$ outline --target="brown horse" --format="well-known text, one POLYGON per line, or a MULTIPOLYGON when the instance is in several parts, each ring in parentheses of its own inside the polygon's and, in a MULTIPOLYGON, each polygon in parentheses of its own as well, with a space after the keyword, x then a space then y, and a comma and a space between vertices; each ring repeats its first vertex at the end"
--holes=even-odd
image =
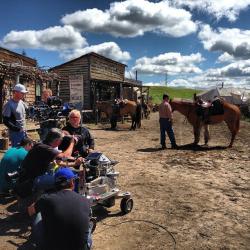
POLYGON ((96 101, 96 109, 98 110, 99 114, 99 116, 101 112, 105 113, 108 118, 110 119, 113 111, 112 106, 114 102, 112 101, 96 101))
POLYGON ((119 113, 119 114, 121 117, 128 114, 131 116, 132 121, 131 128, 129 129, 134 130, 137 128, 135 127, 140 128, 141 126, 141 105, 139 104, 134 101, 129 100, 125 99, 126 100, 118 100, 119 108, 120 106, 119 113))
POLYGON ((137 126, 139 128, 141 125, 141 106, 136 103, 136 102, 128 100, 116 100, 114 101, 97 101, 96 104, 96 108, 97 108, 99 112, 104 112, 110 120, 112 129, 116 128, 117 123, 117 119, 118 117, 122 117, 127 114, 131 116, 132 122, 131 126, 131 130, 135 130, 137 126))
MULTIPOLYGON (((178 111, 185 116, 188 121, 193 127, 194 137, 195 137, 194 141, 194 145, 198 145, 200 138, 200 132, 203 125, 204 127, 204 138, 205 144, 207 144, 209 139, 209 135, 208 124, 205 124, 202 120, 197 114, 197 107, 196 103, 190 101, 174 100, 170 102, 173 111, 177 110, 178 111)), ((231 140, 229 146, 230 147, 232 147, 235 137, 239 130, 240 120, 240 111, 238 107, 232 104, 222 101, 223 109, 224 109, 224 113, 220 115, 211 115, 209 118, 209 124, 216 124, 225 121, 231 133, 231 140)))

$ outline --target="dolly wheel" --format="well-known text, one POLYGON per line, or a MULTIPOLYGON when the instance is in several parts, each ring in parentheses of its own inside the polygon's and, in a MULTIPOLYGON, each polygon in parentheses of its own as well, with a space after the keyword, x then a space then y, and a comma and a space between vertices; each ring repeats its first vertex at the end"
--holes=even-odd
POLYGON ((92 235, 93 234, 96 228, 97 221, 95 217, 91 217, 90 219, 90 223, 89 226, 91 230, 92 235))
POLYGON ((133 199, 131 198, 123 198, 121 201, 120 205, 121 211, 124 213, 122 214, 126 214, 132 211, 133 207, 133 199))

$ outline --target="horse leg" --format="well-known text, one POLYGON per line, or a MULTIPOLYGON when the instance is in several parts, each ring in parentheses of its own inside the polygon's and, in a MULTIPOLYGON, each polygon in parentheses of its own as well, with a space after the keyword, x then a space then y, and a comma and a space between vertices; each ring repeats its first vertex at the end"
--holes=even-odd
POLYGON ((136 115, 134 114, 130 114, 131 118, 132 121, 130 130, 135 130, 136 128, 136 123, 137 125, 136 120, 136 115))
POLYGON ((231 148, 232 148, 233 143, 236 135, 236 133, 232 133, 231 138, 231 139, 230 143, 228 147, 231 148))
POLYGON ((117 125, 117 117, 116 117, 112 115, 110 119, 111 127, 111 129, 114 129, 112 130, 116 129, 117 125))
POLYGON ((206 123, 204 126, 204 137, 205 145, 207 145, 210 138, 209 129, 209 127, 206 123))
POLYGON ((230 143, 228 147, 231 148, 234 142, 236 135, 237 132, 235 126, 234 128, 234 123, 230 122, 231 121, 227 122, 226 120, 226 123, 231 133, 231 139, 230 143))
POLYGON ((192 144, 197 145, 198 145, 198 144, 200 140, 200 136, 201 126, 193 126, 194 135, 195 139, 194 137, 194 143, 192 144))
POLYGON ((132 120, 131 129, 134 130, 136 129, 136 121, 134 117, 132 117, 132 120))

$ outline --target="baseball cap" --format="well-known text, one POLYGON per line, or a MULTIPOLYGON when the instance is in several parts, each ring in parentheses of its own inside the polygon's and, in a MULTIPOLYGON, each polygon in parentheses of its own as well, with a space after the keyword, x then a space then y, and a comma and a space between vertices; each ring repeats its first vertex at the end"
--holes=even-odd
POLYGON ((55 181, 58 182, 63 181, 67 181, 72 179, 76 179, 77 177, 77 175, 73 173, 73 172, 70 168, 66 167, 64 168, 60 168, 55 174, 55 181))
POLYGON ((25 87, 25 86, 19 83, 15 85, 13 89, 13 91, 15 91, 23 93, 27 93, 28 92, 25 87))

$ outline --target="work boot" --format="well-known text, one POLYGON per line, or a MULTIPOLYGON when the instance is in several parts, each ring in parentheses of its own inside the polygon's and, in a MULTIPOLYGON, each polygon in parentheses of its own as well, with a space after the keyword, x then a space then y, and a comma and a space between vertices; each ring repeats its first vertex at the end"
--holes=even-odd
POLYGON ((166 149, 166 145, 162 145, 161 149, 164 150, 166 149))

